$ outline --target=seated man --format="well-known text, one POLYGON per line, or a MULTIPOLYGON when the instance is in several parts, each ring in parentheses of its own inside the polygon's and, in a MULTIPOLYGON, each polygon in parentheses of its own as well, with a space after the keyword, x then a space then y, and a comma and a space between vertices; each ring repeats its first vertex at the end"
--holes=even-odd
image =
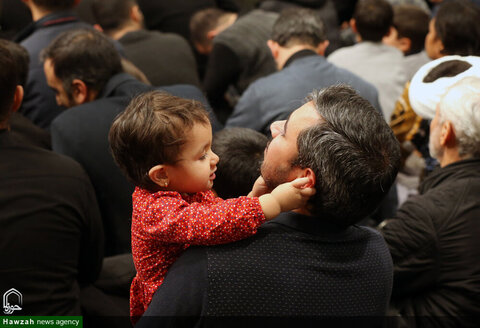
POLYGON ((374 210, 395 179, 400 159, 399 146, 391 130, 379 113, 350 87, 339 84, 313 93, 310 101, 293 112, 287 120, 272 123, 272 140, 267 147, 261 171, 268 190, 299 177, 308 177, 317 191, 307 205, 293 212, 287 212, 261 227, 253 237, 235 243, 213 247, 192 248, 186 251, 171 268, 163 284, 158 290, 138 327, 163 327, 181 316, 192 316, 192 326, 204 324, 212 318, 235 316, 235 320, 255 321, 260 317, 277 318, 277 323, 301 320, 301 316, 325 317, 365 316, 382 321, 388 306, 392 281, 392 265, 390 255, 383 239, 372 229, 355 224, 374 210))
POLYGON ((55 102, 55 97, 54 93, 47 85, 40 56, 41 51, 57 36, 65 31, 89 26, 85 23, 79 21, 72 11, 79 0, 66 0, 62 1, 54 0, 22 0, 27 6, 32 14, 33 23, 20 34, 15 40, 26 48, 30 56, 30 63, 28 80, 25 90, 25 100, 19 111, 41 128, 47 129, 54 118, 61 113, 62 109, 55 102))
MULTIPOLYGON (((101 33, 92 29, 85 29, 66 32, 53 41, 44 52, 44 67, 48 85, 57 91, 57 103, 69 108, 56 118, 51 124, 52 146, 54 151, 70 156, 76 160, 83 166, 90 178, 94 187, 106 229, 106 251, 108 255, 113 255, 130 252, 131 195, 134 187, 126 179, 114 162, 109 150, 108 133, 111 124, 116 116, 123 111, 133 96, 153 89, 121 71, 120 57, 111 40, 101 33)), ((200 90, 195 87, 186 85, 178 85, 161 89, 184 98, 204 100, 200 90)))
POLYGON ((16 66, 23 59, 14 57, 18 55, 11 52, 2 44, 0 48, 0 204, 1 211, 0 220, 1 231, 0 246, 1 259, 0 276, 0 295, 4 295, 3 310, 5 314, 24 315, 76 316, 81 315, 82 291, 90 286, 98 278, 103 258, 103 227, 93 188, 88 177, 79 164, 67 157, 30 145, 10 131, 9 120, 13 112, 18 109, 22 101, 23 89, 19 84, 21 68, 16 66))
POLYGON ((404 57, 401 51, 391 46, 382 43, 382 38, 388 35, 393 22, 393 9, 390 3, 385 0, 359 0, 356 5, 354 14, 350 24, 359 42, 353 46, 341 48, 332 53, 328 58, 331 63, 348 70, 358 75, 375 86, 379 93, 379 100, 385 118, 388 123, 395 106, 395 101, 401 94, 407 79, 404 69, 404 57))
POLYGON ((440 327, 473 327, 478 325, 478 316, 480 312, 480 220, 480 77, 466 77, 450 87, 438 105, 435 117, 431 123, 429 146, 431 155, 439 161, 441 167, 426 177, 419 189, 419 195, 411 198, 404 203, 393 219, 386 220, 379 227, 390 249, 394 264, 394 284, 392 298, 392 308, 406 318, 405 327, 423 326, 440 327))
POLYGON ((253 81, 275 71, 275 64, 266 43, 271 33, 272 27, 279 14, 260 10, 254 10, 240 17, 236 13, 228 12, 214 8, 209 8, 195 13, 190 22, 191 39, 198 52, 209 56, 203 84, 206 95, 221 122, 225 122, 231 112, 231 107, 236 103, 237 99, 253 81), (228 90, 229 101, 225 98, 228 90))
POLYGON ((178 84, 186 84, 200 86, 195 59, 191 48, 187 41, 179 35, 168 33, 162 33, 158 31, 149 31, 144 28, 144 16, 135 0, 92 0, 92 11, 96 21, 107 35, 118 41, 123 47, 126 57, 145 74, 152 85, 159 86, 178 84))
POLYGON ((264 135, 251 129, 245 128, 228 128, 218 132, 213 136, 212 147, 213 152, 219 156, 219 160, 217 167, 214 189, 218 196, 224 199, 240 197, 248 195, 257 179, 260 175, 260 166, 263 160, 264 152, 268 142, 268 138, 264 135))
POLYGON ((226 127, 237 126, 250 128, 268 134, 270 124, 276 120, 284 119, 303 102, 305 98, 313 89, 325 87, 339 83, 345 83, 352 86, 379 110, 378 96, 375 87, 348 71, 340 68, 330 63, 323 57, 329 42, 326 38, 325 28, 318 15, 313 11, 305 9, 291 9, 283 12, 274 25, 268 45, 280 71, 258 80, 251 85, 241 97, 232 114, 226 123, 226 127))
POLYGON ((394 11, 393 24, 389 35, 384 37, 382 43, 395 47, 404 53, 404 68, 406 77, 409 81, 419 68, 430 60, 424 48, 425 40, 428 30, 430 16, 425 10, 415 5, 398 5, 393 7, 394 11))

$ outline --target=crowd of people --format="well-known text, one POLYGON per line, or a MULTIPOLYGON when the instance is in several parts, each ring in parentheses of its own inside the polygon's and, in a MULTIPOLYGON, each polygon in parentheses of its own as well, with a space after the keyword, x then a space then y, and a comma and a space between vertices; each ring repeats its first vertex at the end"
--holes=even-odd
POLYGON ((476 327, 480 311, 480 67, 480 2, 472 0, 351 0, 213 1, 109 0, 5 0, 0 2, 0 223, 2 227, 0 285, 5 315, 83 316, 85 327, 253 326, 364 325, 370 327, 476 327))

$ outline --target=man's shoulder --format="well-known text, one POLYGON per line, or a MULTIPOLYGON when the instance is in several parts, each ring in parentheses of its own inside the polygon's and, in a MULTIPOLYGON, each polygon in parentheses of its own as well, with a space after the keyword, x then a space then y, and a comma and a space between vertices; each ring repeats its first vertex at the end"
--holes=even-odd
POLYGON ((68 177, 87 181, 88 180, 80 164, 68 157, 48 150, 33 146, 25 145, 16 145, 1 150, 5 157, 2 161, 2 171, 8 171, 8 175, 12 176, 17 173, 21 176, 25 178, 29 177, 34 178, 62 177, 66 178, 68 177), (11 167, 8 169, 5 167, 11 167))

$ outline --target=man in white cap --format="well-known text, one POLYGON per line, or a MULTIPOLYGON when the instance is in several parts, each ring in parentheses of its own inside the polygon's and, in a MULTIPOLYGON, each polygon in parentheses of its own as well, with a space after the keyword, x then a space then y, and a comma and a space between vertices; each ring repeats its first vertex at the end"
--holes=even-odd
MULTIPOLYGON (((430 126, 430 139, 429 143, 431 156, 438 160, 440 168, 431 173, 421 184, 418 195, 410 198, 398 211, 395 218, 384 221, 379 227, 390 249, 394 265, 394 284, 391 301, 391 308, 402 316, 404 326, 465 327, 475 326, 474 318, 480 314, 480 238, 480 130, 480 75, 464 77, 458 81, 457 77, 470 71, 475 65, 454 77, 442 77, 430 83, 446 91, 437 104, 436 111, 430 126), (449 80, 457 82, 448 88, 449 80)), ((438 88, 430 98, 414 104, 421 108, 423 116, 433 115, 426 104, 434 98, 439 96, 438 88)), ((451 60, 443 62, 461 66, 469 63, 463 60, 451 60)))

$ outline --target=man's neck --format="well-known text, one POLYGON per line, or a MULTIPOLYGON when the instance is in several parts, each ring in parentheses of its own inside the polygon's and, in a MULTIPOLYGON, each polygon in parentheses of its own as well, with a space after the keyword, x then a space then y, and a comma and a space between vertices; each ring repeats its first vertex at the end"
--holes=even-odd
POLYGON ((32 16, 32 20, 35 22, 52 13, 52 11, 47 10, 43 8, 35 6, 36 5, 30 5, 29 8, 31 12, 32 16))
POLYGON ((125 25, 122 28, 108 32, 107 33, 112 39, 117 40, 118 40, 128 33, 140 30, 143 28, 137 24, 133 23, 125 25))
POLYGON ((454 150, 446 149, 443 154, 442 158, 439 160, 440 166, 442 168, 449 165, 459 161, 464 160, 470 158, 470 156, 460 156, 458 152, 458 149, 454 150))
POLYGON ((315 52, 317 50, 313 47, 305 45, 296 45, 289 48, 284 48, 283 46, 281 50, 280 50, 278 58, 276 59, 277 67, 280 70, 284 68, 288 60, 294 55, 299 52, 303 50, 311 50, 315 52))

